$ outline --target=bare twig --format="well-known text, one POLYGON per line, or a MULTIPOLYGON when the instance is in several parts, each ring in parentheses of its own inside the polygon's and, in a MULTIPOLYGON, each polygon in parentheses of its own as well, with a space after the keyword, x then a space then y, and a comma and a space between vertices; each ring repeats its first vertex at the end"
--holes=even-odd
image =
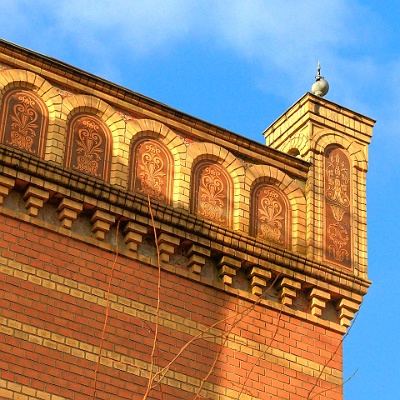
POLYGON ((159 249, 156 229, 155 224, 154 217, 151 206, 150 194, 148 194, 148 205, 154 234, 157 256, 158 275, 157 288, 157 301, 156 312, 155 329, 152 349, 151 354, 150 368, 147 388, 144 396, 142 400, 146 400, 152 388, 153 382, 157 374, 153 375, 154 366, 155 362, 155 353, 157 345, 159 325, 160 296, 161 286, 161 266, 160 253, 159 249))
POLYGON ((256 365, 257 365, 261 358, 263 358, 268 350, 271 348, 272 344, 274 341, 279 329, 279 326, 282 314, 282 306, 279 313, 278 319, 274 333, 267 347, 263 352, 258 358, 256 362, 252 365, 251 369, 247 372, 246 377, 246 378, 243 384, 240 392, 238 396, 238 400, 239 400, 243 392, 247 382, 256 365))
MULTIPOLYGON (((330 391, 332 392, 338 389, 338 387, 334 388, 328 388, 321 391, 315 394, 311 399, 328 391, 330 391)), ((354 377, 357 373, 359 369, 357 368, 351 376, 342 383, 339 387, 342 387, 352 379, 354 378, 354 377)))
MULTIPOLYGON (((171 366, 193 342, 200 339, 204 339, 204 335, 220 324, 225 323, 229 320, 235 318, 241 314, 244 316, 248 314, 252 310, 262 301, 264 297, 271 289, 276 283, 279 278, 279 275, 277 275, 274 280, 268 288, 256 301, 246 308, 243 312, 239 313, 239 312, 234 315, 226 317, 216 322, 202 331, 198 334, 185 343, 178 352, 168 364, 154 375, 153 382, 158 376, 157 384, 161 382, 165 376, 171 366)), ((224 337, 224 333, 220 336, 224 337)), ((235 326, 236 324, 232 325, 235 326)))
MULTIPOLYGON (((342 345, 345 339, 349 334, 356 321, 359 314, 358 311, 357 313, 351 324, 351 325, 345 334, 342 338, 329 359, 323 366, 314 384, 310 390, 307 396, 307 400, 311 400, 321 393, 316 393, 315 395, 311 397, 312 392, 315 390, 325 369, 329 364, 337 353, 339 349, 342 345)), ((343 383, 339 386, 342 387, 344 383, 343 383)), ((361 309, 361 304, 360 307, 361 309)), ((355 375, 354 373, 353 376, 355 375)))
POLYGON ((116 231, 116 251, 111 270, 111 273, 109 277, 107 292, 107 301, 105 311, 105 315, 100 344, 99 349, 98 359, 94 373, 94 383, 93 387, 94 387, 92 399, 94 400, 96 396, 97 386, 97 377, 101 359, 101 355, 107 326, 108 322, 110 305, 110 292, 116 263, 119 255, 118 250, 118 239, 120 220, 118 220, 116 231))

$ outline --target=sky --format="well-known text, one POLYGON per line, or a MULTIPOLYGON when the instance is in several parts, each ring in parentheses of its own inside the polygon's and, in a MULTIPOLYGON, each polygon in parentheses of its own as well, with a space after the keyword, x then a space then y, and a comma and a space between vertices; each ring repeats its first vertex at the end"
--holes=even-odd
POLYGON ((391 400, 400 398, 400 341, 397 336, 400 329, 398 286, 400 279, 400 242, 399 227, 400 175, 394 161, 399 158, 400 72, 400 2, 396 0, 318 0, 111 0, 0 0, 0 37, 16 44, 58 59, 195 116, 262 143, 262 131, 309 90, 316 74, 317 61, 321 62, 321 73, 329 83, 331 89, 325 98, 376 120, 369 156, 369 171, 367 176, 369 277, 373 282, 354 325, 344 343, 344 359, 345 379, 357 372, 345 385, 345 400, 391 400))

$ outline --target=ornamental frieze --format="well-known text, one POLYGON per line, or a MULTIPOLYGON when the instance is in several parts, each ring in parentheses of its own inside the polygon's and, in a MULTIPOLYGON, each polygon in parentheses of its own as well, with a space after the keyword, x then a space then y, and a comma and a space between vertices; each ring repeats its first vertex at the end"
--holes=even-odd
POLYGON ((329 146, 325 152, 325 156, 324 160, 325 166, 325 188, 324 192, 325 200, 325 255, 326 259, 347 267, 351 266, 351 222, 350 218, 351 190, 350 167, 349 159, 345 152, 340 148, 336 146, 329 146))

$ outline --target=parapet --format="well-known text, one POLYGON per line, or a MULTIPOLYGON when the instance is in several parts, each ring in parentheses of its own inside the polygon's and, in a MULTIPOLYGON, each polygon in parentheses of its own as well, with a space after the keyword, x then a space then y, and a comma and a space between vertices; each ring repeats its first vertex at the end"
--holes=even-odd
POLYGON ((372 120, 309 93, 304 96, 264 132, 266 146, 180 112, 157 102, 57 61, 2 42, 0 48, 0 192, 1 212, 105 249, 116 251, 115 232, 121 234, 118 253, 151 265, 156 265, 151 236, 155 226, 163 268, 186 277, 256 302, 273 281, 275 292, 261 302, 272 308, 284 307, 286 312, 341 332, 348 326, 370 284, 367 278, 366 196, 367 149, 372 133, 372 120))

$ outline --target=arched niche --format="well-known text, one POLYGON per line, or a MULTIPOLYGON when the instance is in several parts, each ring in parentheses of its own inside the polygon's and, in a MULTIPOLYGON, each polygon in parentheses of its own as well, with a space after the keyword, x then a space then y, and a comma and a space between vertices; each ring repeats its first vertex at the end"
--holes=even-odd
POLYGON ((196 164, 193 172, 191 206, 193 212, 204 218, 228 227, 232 227, 233 221, 233 184, 232 179, 225 169, 216 162, 204 160, 196 164))
POLYGON ((173 186, 174 166, 174 162, 170 151, 159 141, 149 137, 145 137, 140 139, 133 143, 131 150, 131 155, 132 165, 130 173, 130 181, 129 186, 130 190, 146 195, 150 195, 151 198, 170 204, 172 201, 173 186))
POLYGON ((110 157, 111 149, 110 132, 103 122, 96 116, 88 114, 84 114, 80 113, 72 117, 68 125, 67 132, 67 142, 65 162, 66 167, 104 180, 109 182, 110 170, 110 157))
POLYGON ((292 219, 288 200, 285 194, 278 188, 274 185, 267 183, 259 183, 253 190, 251 198, 251 214, 252 218, 250 231, 252 235, 260 239, 285 248, 290 248, 292 232, 292 219))
POLYGON ((7 92, 3 97, 1 109, 1 142, 21 150, 35 155, 39 157, 44 158, 45 147, 48 127, 48 111, 46 106, 43 101, 30 90, 22 89, 14 89, 7 92))
POLYGON ((329 145, 324 152, 324 180, 325 238, 325 258, 330 261, 344 266, 351 267, 352 262, 351 258, 352 252, 352 220, 351 216, 352 190, 351 161, 346 151, 338 145, 329 145))

